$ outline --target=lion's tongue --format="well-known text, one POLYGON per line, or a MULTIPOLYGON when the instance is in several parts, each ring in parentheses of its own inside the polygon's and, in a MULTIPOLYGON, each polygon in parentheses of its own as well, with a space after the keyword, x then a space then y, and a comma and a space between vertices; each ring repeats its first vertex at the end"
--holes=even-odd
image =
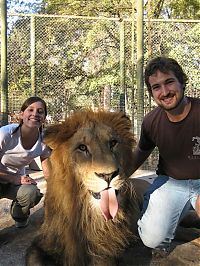
POLYGON ((115 216, 117 212, 118 208, 118 204, 115 192, 116 191, 112 188, 108 188, 110 189, 105 190, 100 193, 101 194, 100 205, 101 210, 106 220, 113 219, 115 216))

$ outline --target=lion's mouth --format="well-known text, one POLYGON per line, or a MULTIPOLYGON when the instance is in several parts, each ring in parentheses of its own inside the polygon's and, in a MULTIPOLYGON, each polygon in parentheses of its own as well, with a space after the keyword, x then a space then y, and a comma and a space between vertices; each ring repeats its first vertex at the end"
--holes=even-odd
POLYGON ((98 193, 92 192, 90 192, 94 198, 98 200, 101 211, 103 215, 106 220, 113 219, 116 215, 118 210, 118 206, 117 195, 118 191, 110 187, 109 187, 98 193))
POLYGON ((96 199, 97 199, 97 200, 101 198, 101 196, 100 192, 97 193, 90 191, 91 195, 96 199))
MULTIPOLYGON (((90 191, 91 194, 94 198, 98 200, 101 199, 101 192, 94 192, 90 191)), ((116 196, 118 195, 118 190, 115 190, 116 196)), ((106 188, 105 190, 109 189, 110 188, 106 188)))

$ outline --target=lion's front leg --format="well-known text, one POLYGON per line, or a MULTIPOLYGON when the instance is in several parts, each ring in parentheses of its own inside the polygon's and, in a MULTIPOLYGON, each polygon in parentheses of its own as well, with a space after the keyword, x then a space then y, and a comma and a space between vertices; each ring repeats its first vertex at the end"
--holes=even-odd
POLYGON ((25 263, 26 266, 61 266, 62 264, 58 261, 55 259, 53 255, 47 253, 41 246, 41 244, 39 238, 37 237, 32 243, 30 247, 28 248, 26 252, 25 263))
POLYGON ((32 246, 27 250, 25 262, 26 266, 33 266, 35 265, 40 266, 44 266, 46 265, 42 255, 40 251, 38 249, 34 248, 32 246))
POLYGON ((60 266, 62 265, 58 263, 50 256, 49 256, 45 253, 39 249, 34 248, 31 246, 26 255, 25 264, 27 266, 60 266))

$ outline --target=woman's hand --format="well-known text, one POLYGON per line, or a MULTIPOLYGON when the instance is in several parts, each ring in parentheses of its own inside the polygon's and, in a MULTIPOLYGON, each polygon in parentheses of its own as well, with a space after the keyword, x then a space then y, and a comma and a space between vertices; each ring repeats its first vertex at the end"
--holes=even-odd
POLYGON ((23 175, 25 176, 21 176, 21 181, 20 179, 21 183, 19 183, 23 185, 24 184, 32 184, 36 185, 37 184, 35 180, 33 179, 28 175, 23 175))
POLYGON ((20 176, 20 175, 4 173, 3 171, 0 171, 0 183, 6 184, 10 183, 16 185, 28 184, 32 184, 36 185, 37 184, 35 180, 33 179, 28 175, 24 175, 20 176))

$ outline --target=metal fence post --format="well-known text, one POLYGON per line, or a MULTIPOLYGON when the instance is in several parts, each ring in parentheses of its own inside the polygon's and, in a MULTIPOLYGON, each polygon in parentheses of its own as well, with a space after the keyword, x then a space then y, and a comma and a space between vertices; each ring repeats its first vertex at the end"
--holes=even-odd
POLYGON ((143 37, 144 39, 143 32, 143 0, 137 0, 137 64, 136 69, 137 97, 137 137, 141 136, 140 135, 141 126, 144 115, 144 91, 143 72, 143 57, 144 59, 143 50, 144 44, 143 37))
POLYGON ((31 15, 31 27, 30 38, 31 54, 30 66, 31 68, 31 90, 33 95, 36 95, 36 91, 35 78, 35 16, 33 15, 31 15))
POLYGON ((135 0, 132 0, 132 11, 131 28, 131 73, 132 83, 131 100, 131 110, 132 110, 131 114, 132 118, 132 122, 133 132, 135 132, 135 111, 134 113, 135 107, 135 0))
POLYGON ((123 20, 121 21, 120 22, 120 80, 121 94, 120 99, 121 97, 120 105, 120 109, 124 111, 126 111, 126 98, 127 96, 125 82, 125 25, 123 20), (123 103, 124 106, 122 106, 122 101, 123 103), (123 97, 123 101, 122 99, 123 97))
POLYGON ((1 6, 0 5, 1 9, 1 119, 2 121, 0 123, 1 125, 5 125, 8 124, 8 84, 7 65, 7 9, 6 0, 0 0, 1 6))

